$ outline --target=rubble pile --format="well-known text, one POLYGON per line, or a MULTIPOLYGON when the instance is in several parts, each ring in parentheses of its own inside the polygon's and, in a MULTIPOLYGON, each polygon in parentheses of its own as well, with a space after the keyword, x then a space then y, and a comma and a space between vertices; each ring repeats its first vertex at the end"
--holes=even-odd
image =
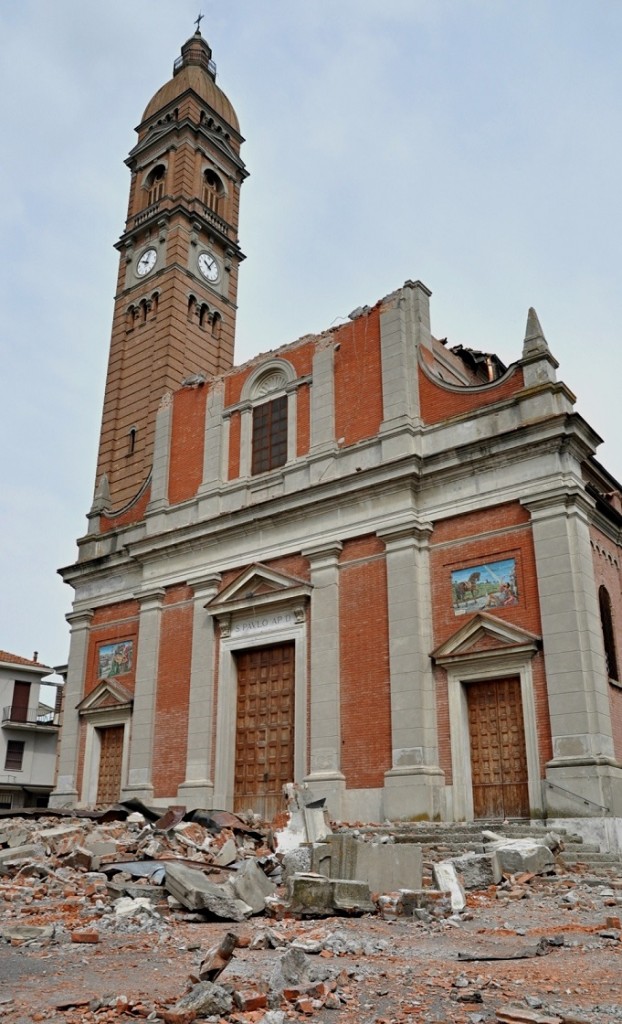
POLYGON ((551 833, 519 840, 484 832, 484 853, 465 853, 426 864, 419 844, 393 841, 390 828, 381 836, 350 830, 331 831, 322 802, 290 786, 290 816, 281 830, 263 827, 254 816, 171 807, 165 812, 133 802, 99 812, 39 811, 0 819, 0 1021, 98 1024, 143 1019, 179 1024, 201 1021, 277 1024, 301 1018, 391 1024, 413 1021, 481 1023, 492 1021, 589 1024, 622 1019, 592 1006, 592 1016, 570 1015, 560 987, 542 983, 536 996, 524 992, 524 978, 512 978, 513 963, 581 952, 618 954, 621 931, 616 909, 622 900, 622 882, 578 879, 561 872, 554 859, 561 840, 551 833), (56 981, 41 986, 42 1010, 20 998, 23 967, 46 976, 53 962, 56 981), (421 958, 424 943, 454 963, 455 972, 425 972, 421 958), (597 915, 596 923, 570 926, 571 915, 597 915), (504 961, 501 977, 481 967, 504 961), (72 979, 72 991, 63 991, 65 973, 72 979), (135 974, 143 984, 125 984, 135 974))

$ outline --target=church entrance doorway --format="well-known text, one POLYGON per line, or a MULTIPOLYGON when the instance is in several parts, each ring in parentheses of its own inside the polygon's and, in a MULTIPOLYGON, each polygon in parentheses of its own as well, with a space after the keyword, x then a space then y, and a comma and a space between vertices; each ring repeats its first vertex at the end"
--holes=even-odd
POLYGON ((516 678, 471 682, 466 687, 470 744, 474 818, 497 819, 529 817, 528 770, 520 680, 516 678))
POLYGON ((120 798, 124 732, 123 724, 98 729, 100 744, 99 768, 96 803, 100 805, 113 804, 118 802, 120 798))
POLYGON ((234 794, 234 811, 240 812, 250 808, 268 821, 284 808, 283 785, 294 780, 294 726, 295 642, 285 643, 239 651, 234 654, 237 671, 237 695, 234 794))

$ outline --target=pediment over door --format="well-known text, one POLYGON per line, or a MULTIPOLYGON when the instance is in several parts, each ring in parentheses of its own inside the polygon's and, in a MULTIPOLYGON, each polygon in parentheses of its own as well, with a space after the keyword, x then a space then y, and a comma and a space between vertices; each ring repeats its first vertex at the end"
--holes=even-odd
POLYGON ((447 639, 432 652, 431 657, 437 664, 448 665, 459 662, 497 658, 502 655, 533 656, 540 647, 541 638, 536 635, 487 613, 480 612, 447 639))
POLYGON ((100 682, 77 706, 78 714, 85 715, 94 714, 106 711, 125 711, 132 708, 133 700, 133 693, 117 681, 113 679, 107 679, 100 682))
POLYGON ((279 609, 288 608, 296 621, 301 622, 305 616, 305 606, 312 589, 311 584, 297 577, 270 569, 260 563, 256 563, 245 570, 206 605, 208 612, 219 620, 222 629, 226 635, 233 619, 242 616, 269 616, 278 614, 279 609))

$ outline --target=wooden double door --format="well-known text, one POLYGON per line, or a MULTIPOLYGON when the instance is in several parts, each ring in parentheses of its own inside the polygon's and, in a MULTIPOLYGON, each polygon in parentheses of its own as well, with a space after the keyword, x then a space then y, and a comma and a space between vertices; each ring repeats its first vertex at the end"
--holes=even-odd
POLYGON ((100 752, 96 804, 101 805, 108 805, 117 803, 120 798, 123 750, 124 728, 122 724, 98 729, 100 744, 100 752))
POLYGON ((294 684, 295 644, 291 642, 236 653, 237 681, 237 703, 234 793, 234 811, 253 810, 268 821, 284 808, 283 785, 294 780, 294 684))
POLYGON ((490 681, 470 683, 466 686, 468 712, 474 812, 474 818, 497 819, 529 817, 528 773, 520 679, 509 678, 490 681))

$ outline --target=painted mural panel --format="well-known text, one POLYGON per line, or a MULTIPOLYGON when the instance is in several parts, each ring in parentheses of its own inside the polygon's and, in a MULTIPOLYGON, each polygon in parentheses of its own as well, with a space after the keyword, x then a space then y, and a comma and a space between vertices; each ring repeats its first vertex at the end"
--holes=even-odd
POLYGON ((484 563, 453 571, 451 575, 452 596, 453 608, 456 615, 464 614, 487 609, 512 606, 518 604, 518 596, 515 559, 505 559, 500 561, 484 563))
POLYGON ((133 659, 133 641, 129 640, 120 643, 108 644, 100 646, 98 653, 98 660, 99 670, 98 675, 100 679, 121 675, 130 671, 132 667, 133 659))

